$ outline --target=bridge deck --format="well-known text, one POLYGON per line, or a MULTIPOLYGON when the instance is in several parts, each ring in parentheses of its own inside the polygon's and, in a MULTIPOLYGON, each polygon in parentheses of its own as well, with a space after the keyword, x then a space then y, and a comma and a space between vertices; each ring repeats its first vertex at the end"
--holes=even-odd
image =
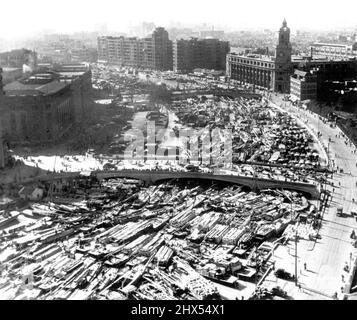
MULTIPOLYGON (((198 179, 220 181, 227 182, 249 187, 254 190, 275 189, 284 189, 303 192, 310 195, 312 198, 317 199, 320 197, 320 193, 316 185, 307 183, 258 178, 223 174, 218 174, 195 172, 156 171, 144 170, 120 170, 116 171, 94 171, 90 174, 97 177, 100 180, 114 178, 128 178, 141 180, 151 184, 159 181, 177 179, 198 179)), ((65 173, 48 175, 37 178, 37 180, 43 181, 47 181, 65 179, 74 179, 79 177, 80 172, 72 172, 70 173, 65 173)))
POLYGON ((105 179, 118 177, 139 179, 149 183, 154 183, 158 181, 176 179, 199 179, 220 181, 238 184, 254 189, 260 190, 265 189, 285 189, 303 192, 309 194, 314 198, 319 198, 320 194, 316 185, 307 183, 276 180, 233 175, 192 172, 173 172, 169 171, 127 170, 122 170, 120 171, 103 171, 96 173, 97 179, 105 179))

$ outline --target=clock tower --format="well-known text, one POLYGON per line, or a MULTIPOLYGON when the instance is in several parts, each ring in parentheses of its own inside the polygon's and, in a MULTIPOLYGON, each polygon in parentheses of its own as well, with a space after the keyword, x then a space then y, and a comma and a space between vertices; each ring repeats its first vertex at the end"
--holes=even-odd
POLYGON ((274 86, 274 91, 284 93, 290 93, 290 83, 291 67, 292 69, 291 62, 291 57, 292 49, 290 41, 290 30, 287 26, 286 20, 284 19, 282 26, 279 31, 279 39, 278 44, 276 48, 275 59, 274 86))

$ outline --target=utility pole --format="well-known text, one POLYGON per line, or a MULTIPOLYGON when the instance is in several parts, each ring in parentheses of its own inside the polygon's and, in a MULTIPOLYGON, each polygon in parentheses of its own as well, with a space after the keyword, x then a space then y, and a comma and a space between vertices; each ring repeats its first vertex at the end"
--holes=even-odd
MULTIPOLYGON (((2 125, 0 120, 0 168, 6 167, 5 166, 5 155, 3 139, 2 133, 3 135, 2 129, 2 125)), ((3 90, 3 86, 2 75, 3 70, 0 66, 0 105, 1 103, 2 97, 4 94, 3 90)))
POLYGON ((297 257, 297 235, 298 237, 297 231, 297 227, 295 230, 295 284, 297 287, 298 283, 298 278, 297 257))

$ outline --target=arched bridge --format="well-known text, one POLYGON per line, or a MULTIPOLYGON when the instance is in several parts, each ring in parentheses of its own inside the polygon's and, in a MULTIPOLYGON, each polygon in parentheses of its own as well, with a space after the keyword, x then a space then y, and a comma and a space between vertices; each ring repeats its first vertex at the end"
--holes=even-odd
POLYGON ((308 194, 315 199, 319 199, 320 193, 316 185, 302 182, 294 182, 270 179, 257 178, 251 177, 222 174, 218 174, 195 172, 160 171, 140 170, 121 170, 119 171, 101 171, 93 173, 99 180, 114 178, 129 178, 141 180, 148 183, 154 183, 159 181, 175 179, 198 179, 220 181, 227 182, 249 187, 254 190, 275 189, 285 189, 302 192, 308 194))

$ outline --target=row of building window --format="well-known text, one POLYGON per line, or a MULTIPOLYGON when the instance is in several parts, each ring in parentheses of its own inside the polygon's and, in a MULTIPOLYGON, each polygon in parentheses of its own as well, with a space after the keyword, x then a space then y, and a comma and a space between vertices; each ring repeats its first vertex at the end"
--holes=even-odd
POLYGON ((231 63, 240 64, 254 65, 257 66, 269 68, 273 68, 274 66, 274 64, 265 62, 264 61, 256 60, 250 60, 242 59, 240 58, 230 57, 230 61, 231 63))

